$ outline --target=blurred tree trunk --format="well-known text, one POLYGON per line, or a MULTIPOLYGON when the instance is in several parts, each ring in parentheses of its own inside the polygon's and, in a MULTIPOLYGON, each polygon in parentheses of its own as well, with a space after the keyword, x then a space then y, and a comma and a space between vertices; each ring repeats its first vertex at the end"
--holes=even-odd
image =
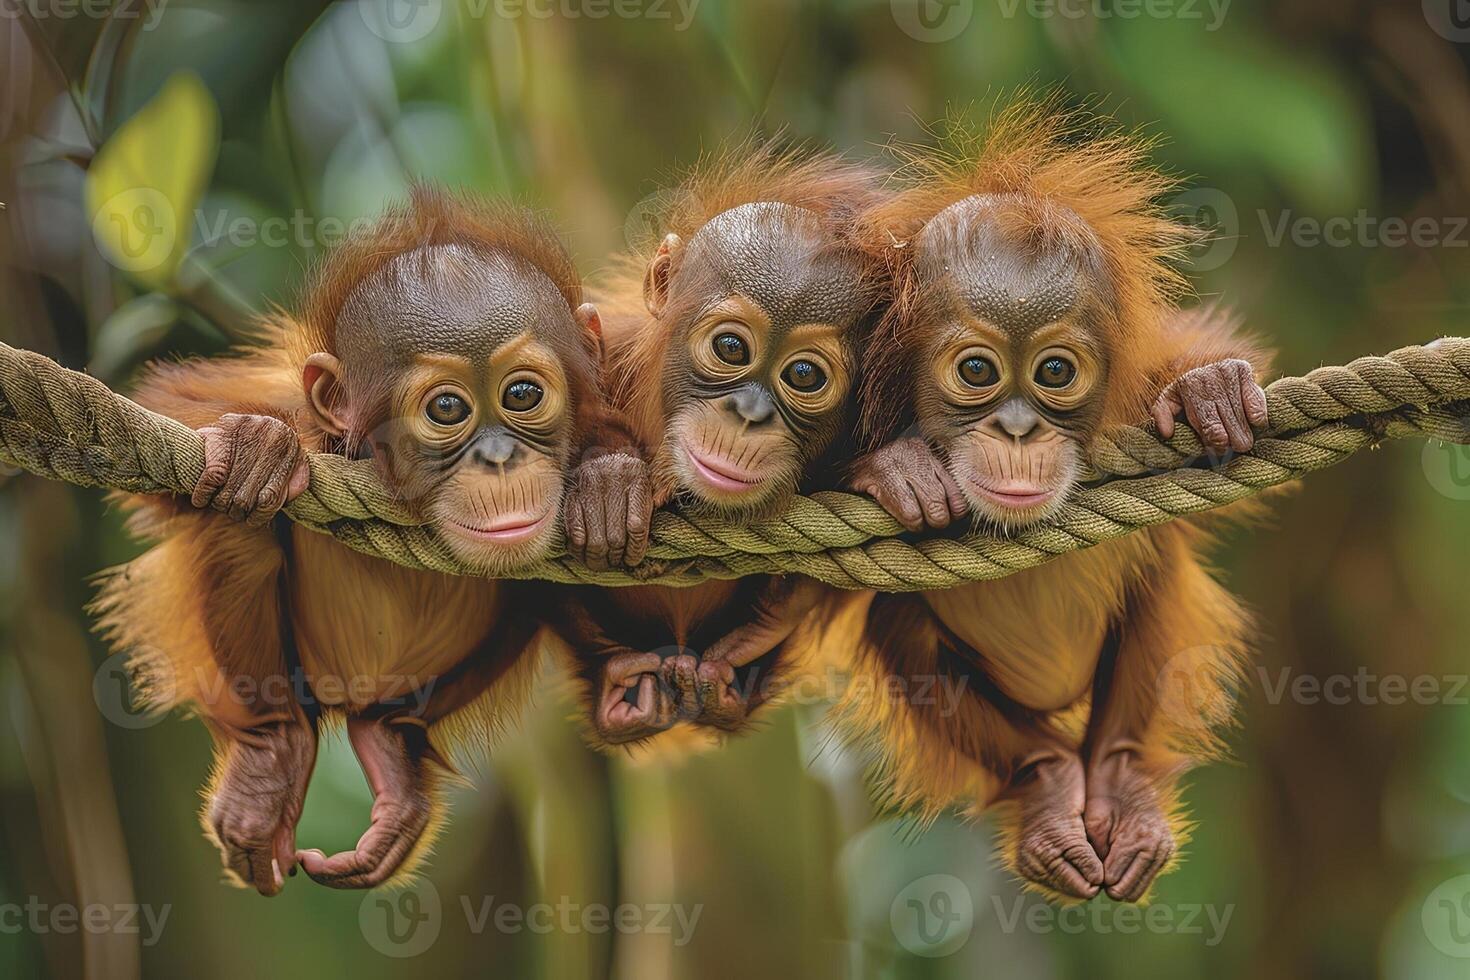
MULTIPOLYGON (((51 866, 70 875, 58 900, 71 903, 83 912, 94 904, 114 908, 134 905, 132 878, 111 780, 102 720, 93 696, 93 669, 86 639, 77 624, 86 589, 82 582, 98 566, 95 550, 78 535, 77 492, 33 477, 20 477, 6 491, 11 524, 17 528, 15 587, 11 590, 5 619, 14 626, 5 645, 20 666, 29 708, 19 734, 26 765, 34 784, 43 847, 57 858, 51 866)), ((126 980, 140 975, 139 935, 115 931, 93 932, 81 927, 74 935, 48 935, 45 944, 58 976, 81 975, 98 980, 126 980)), ((7 339, 31 349, 55 352, 56 342, 28 325, 46 323, 35 280, 21 275, 7 260, 6 293, 15 322, 6 333, 7 339)), ((0 260, 15 254, 10 225, 0 232, 0 260)))

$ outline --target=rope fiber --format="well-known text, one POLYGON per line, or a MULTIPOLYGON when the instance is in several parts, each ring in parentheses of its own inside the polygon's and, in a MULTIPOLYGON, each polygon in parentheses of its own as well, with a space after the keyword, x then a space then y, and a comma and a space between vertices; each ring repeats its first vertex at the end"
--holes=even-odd
MULTIPOLYGON (((707 515, 666 510, 655 515, 649 559, 633 570, 595 571, 564 555, 516 570, 513 577, 610 586, 637 584, 685 585, 762 573, 800 573, 838 587, 903 591, 927 590, 1004 576, 1143 528, 1227 505, 1326 467, 1389 439, 1417 436, 1470 444, 1470 338, 1445 339, 1277 380, 1266 387, 1270 423, 1249 453, 1211 460, 1188 425, 1165 441, 1150 427, 1120 426, 1095 441, 1090 478, 1049 522, 1004 537, 976 531, 917 538, 866 497, 832 492, 797 498, 779 517, 742 526, 707 515)), ((190 494, 204 467, 202 438, 189 427, 140 407, 91 376, 65 368, 42 355, 0 344, 0 461, 49 479, 139 493, 190 494)), ((371 462, 313 453, 309 489, 284 509, 289 518, 361 552, 409 567, 475 575, 382 484, 371 462)))

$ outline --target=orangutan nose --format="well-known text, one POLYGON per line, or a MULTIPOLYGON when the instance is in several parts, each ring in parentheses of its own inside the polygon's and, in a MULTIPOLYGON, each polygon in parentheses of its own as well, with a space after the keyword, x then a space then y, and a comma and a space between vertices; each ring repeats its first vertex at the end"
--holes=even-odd
POLYGON ((747 385, 729 396, 725 401, 725 407, 737 414, 748 423, 757 424, 767 421, 775 414, 776 406, 771 395, 764 387, 757 385, 747 385))
POLYGON ((478 437, 471 451, 471 456, 474 462, 489 466, 502 466, 514 456, 518 441, 504 428, 497 427, 487 431, 478 437))
POLYGON ((1039 429, 1042 420, 1040 416, 1030 405, 1019 399, 1011 399, 994 412, 992 417, 1001 430, 1018 441, 1022 441, 1039 429))

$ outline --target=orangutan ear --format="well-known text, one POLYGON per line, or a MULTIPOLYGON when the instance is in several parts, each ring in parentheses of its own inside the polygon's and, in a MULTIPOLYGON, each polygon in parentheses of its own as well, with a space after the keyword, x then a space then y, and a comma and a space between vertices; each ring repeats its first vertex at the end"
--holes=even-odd
POLYGON ((600 368, 605 366, 605 347, 601 317, 595 305, 591 303, 584 303, 574 311, 574 317, 581 329, 581 340, 588 353, 600 368))
POLYGON ((682 238, 674 233, 669 233, 663 240, 649 265, 644 281, 643 290, 646 307, 653 316, 660 317, 667 304, 675 252, 682 247, 682 238))
POLYGON ((333 355, 323 352, 310 354, 303 370, 303 388, 307 404, 317 426, 331 436, 340 437, 346 433, 348 426, 335 407, 342 397, 340 361, 333 355))

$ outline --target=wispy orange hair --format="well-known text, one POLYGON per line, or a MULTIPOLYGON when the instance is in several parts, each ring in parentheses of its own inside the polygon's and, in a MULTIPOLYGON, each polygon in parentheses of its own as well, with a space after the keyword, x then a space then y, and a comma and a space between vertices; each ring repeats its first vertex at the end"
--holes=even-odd
POLYGON ((896 142, 889 147, 899 163, 894 177, 905 189, 863 215, 859 237, 865 248, 884 262, 894 283, 894 300, 879 328, 865 373, 863 436, 872 443, 892 436, 903 394, 893 387, 908 376, 904 358, 913 348, 912 332, 923 327, 912 314, 923 293, 914 270, 914 239, 930 219, 952 205, 976 195, 1005 196, 1004 219, 1021 240, 1036 245, 1071 244, 1099 258, 1109 315, 1104 327, 1113 363, 1105 413, 1109 421, 1140 420, 1154 391, 1144 381, 1166 317, 1190 286, 1178 268, 1188 249, 1204 237, 1197 228, 1170 217, 1162 201, 1180 182, 1149 163, 1154 141, 1085 108, 1071 108, 1059 93, 1038 98, 1023 92, 995 106, 986 124, 978 125, 956 113, 934 130, 935 146, 896 142))
MULTIPOLYGON (((702 157, 676 177, 671 186, 657 194, 653 215, 660 236, 615 258, 594 298, 603 316, 609 353, 608 385, 612 403, 629 414, 640 433, 656 433, 661 424, 662 406, 657 392, 648 391, 649 379, 656 377, 676 317, 671 310, 661 319, 651 316, 644 303, 642 281, 664 235, 675 233, 687 243, 708 221, 733 208, 752 203, 781 203, 815 213, 837 248, 851 248, 855 255, 868 257, 871 273, 857 287, 869 292, 876 303, 883 278, 881 263, 853 237, 860 217, 886 199, 883 176, 876 168, 800 144, 784 144, 779 138, 765 141, 751 138, 725 146, 702 157)), ((672 273, 678 275, 678 255, 672 273)))
POLYGON ((483 252, 505 254, 521 259, 548 277, 573 311, 583 302, 580 275, 551 223, 538 213, 520 205, 419 184, 411 188, 408 202, 381 213, 366 232, 351 234, 315 267, 300 294, 304 301, 289 336, 292 351, 300 361, 314 351, 337 351, 334 335, 339 314, 354 290, 383 266, 401 254, 426 246, 457 245, 483 252))

